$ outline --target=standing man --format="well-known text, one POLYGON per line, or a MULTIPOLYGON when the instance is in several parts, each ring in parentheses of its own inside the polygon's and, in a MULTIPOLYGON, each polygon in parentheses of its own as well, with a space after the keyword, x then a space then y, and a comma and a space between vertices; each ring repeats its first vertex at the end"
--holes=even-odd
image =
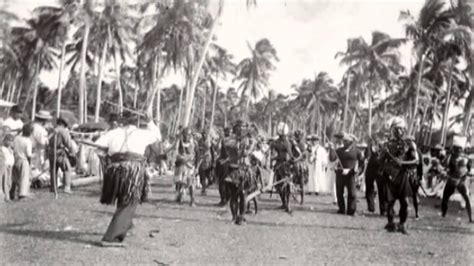
POLYGON ((42 110, 37 113, 35 117, 35 121, 33 124, 33 131, 32 135, 34 159, 34 167, 41 173, 45 169, 44 165, 46 156, 45 152, 48 145, 48 132, 46 128, 46 123, 53 118, 52 117, 51 114, 47 111, 42 110))
POLYGON ((443 192, 442 203, 442 216, 445 217, 447 212, 449 199, 456 190, 460 193, 464 200, 466 205, 466 209, 470 223, 473 223, 470 200, 468 193, 467 182, 471 168, 471 162, 467 156, 463 152, 464 147, 467 140, 465 137, 455 136, 453 140, 453 145, 451 154, 448 156, 446 168, 447 168, 447 181, 443 192))
POLYGON ((184 194, 185 189, 188 188, 190 197, 190 207, 195 205, 194 193, 195 187, 195 181, 194 170, 196 166, 196 147, 195 143, 193 139, 189 128, 183 128, 177 144, 177 151, 178 149, 175 165, 175 183, 177 196, 176 199, 178 203, 182 203, 182 198, 184 194))
POLYGON ((224 179, 227 175, 228 169, 228 165, 226 162, 226 158, 223 157, 224 155, 222 151, 226 141, 231 135, 231 129, 227 126, 224 130, 224 134, 220 142, 219 149, 220 151, 219 158, 216 163, 215 174, 218 183, 218 187, 220 198, 219 206, 225 206, 230 198, 230 193, 227 184, 224 179))
MULTIPOLYGON (((123 116, 124 125, 107 132, 96 141, 96 144, 102 146, 107 153, 107 163, 105 167, 102 191, 100 202, 108 205, 113 204, 118 206, 104 236, 101 243, 103 247, 123 246, 123 242, 129 230, 133 225, 132 221, 137 207, 141 202, 146 201, 149 190, 149 184, 145 174, 146 159, 144 155, 146 147, 153 142, 159 141, 159 137, 156 132, 148 129, 140 129, 136 127, 137 118, 127 112, 123 116)), ((150 127, 154 126, 153 121, 149 118, 150 127)))
MULTIPOLYGON (((278 181, 291 176, 293 171, 293 166, 291 162, 293 159, 292 146, 290 141, 288 138, 289 128, 286 123, 280 122, 277 127, 277 133, 279 136, 277 140, 271 144, 271 149, 277 154, 272 157, 272 162, 275 161, 274 169, 276 181, 278 181)), ((280 196, 282 203, 281 209, 282 207, 286 212, 291 213, 292 211, 290 207, 291 185, 292 180, 289 180, 276 186, 276 188, 280 196)))
POLYGON ((405 138, 406 130, 406 122, 401 118, 397 117, 393 119, 390 128, 392 137, 386 144, 382 151, 381 158, 381 162, 383 166, 383 173, 387 187, 387 199, 388 203, 387 214, 388 222, 384 229, 390 232, 397 230, 394 220, 394 206, 397 200, 400 202, 400 210, 399 214, 400 220, 398 231, 404 234, 408 234, 405 225, 408 214, 408 204, 407 197, 411 196, 411 181, 416 178, 416 167, 419 161, 416 145, 411 139, 405 138))
POLYGON ((206 190, 208 186, 212 184, 213 161, 213 156, 211 148, 211 139, 207 130, 203 130, 200 138, 198 142, 198 162, 197 164, 200 181, 202 187, 201 191, 201 195, 207 195, 206 190))
POLYGON ((365 182, 366 188, 366 197, 368 208, 369 213, 375 213, 375 188, 374 183, 376 183, 378 196, 380 215, 385 216, 387 208, 386 187, 383 181, 382 175, 380 173, 380 166, 379 159, 381 151, 381 140, 377 136, 371 137, 371 139, 367 148, 366 155, 368 158, 368 162, 366 172, 365 182))
POLYGON ((242 224, 245 220, 246 205, 245 200, 248 190, 250 189, 253 176, 252 168, 250 166, 250 156, 253 151, 252 143, 245 132, 244 132, 247 126, 242 120, 238 120, 233 127, 234 136, 226 139, 221 151, 222 163, 228 165, 228 171, 225 180, 229 189, 230 195, 230 207, 232 215, 232 220, 238 225, 242 224))
POLYGON ((356 181, 357 173, 360 173, 364 168, 364 159, 362 153, 354 146, 355 138, 347 133, 343 133, 342 142, 343 140, 343 146, 335 150, 332 144, 330 146, 330 161, 338 161, 335 172, 336 172, 336 192, 338 207, 339 207, 338 214, 346 214, 346 207, 344 199, 344 189, 347 188, 348 199, 347 200, 347 214, 353 216, 355 215, 356 209, 356 181))
POLYGON ((308 171, 307 156, 308 158, 307 151, 307 146, 304 141, 303 134, 300 130, 294 131, 294 140, 292 143, 292 152, 295 156, 294 160, 295 168, 295 183, 300 186, 300 195, 301 199, 300 204, 302 205, 304 202, 304 187, 308 180, 309 175, 308 171))
POLYGON ((64 183, 64 193, 72 194, 71 186, 72 176, 72 167, 70 158, 74 158, 78 151, 78 147, 76 143, 72 140, 69 130, 69 124, 65 118, 59 117, 57 120, 53 135, 49 138, 49 147, 48 152, 49 156, 51 184, 50 191, 54 193, 54 187, 57 182, 58 168, 62 171, 64 177, 63 185, 64 183), (56 159, 54 153, 56 149, 56 159))

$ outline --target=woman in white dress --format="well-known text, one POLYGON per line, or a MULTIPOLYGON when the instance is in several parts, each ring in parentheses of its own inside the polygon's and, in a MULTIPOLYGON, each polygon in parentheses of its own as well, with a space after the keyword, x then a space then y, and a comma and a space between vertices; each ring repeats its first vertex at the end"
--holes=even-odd
POLYGON ((319 139, 316 135, 311 135, 306 139, 309 141, 310 151, 308 166, 309 170, 309 177, 307 191, 310 193, 324 193, 329 192, 327 188, 329 185, 327 184, 326 169, 328 161, 328 154, 326 150, 319 144, 319 139))

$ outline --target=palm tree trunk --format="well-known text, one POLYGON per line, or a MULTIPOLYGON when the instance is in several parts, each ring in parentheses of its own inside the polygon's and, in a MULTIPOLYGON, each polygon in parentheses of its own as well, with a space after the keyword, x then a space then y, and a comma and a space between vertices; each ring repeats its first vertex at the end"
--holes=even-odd
POLYGON ((116 79, 117 87, 119 95, 119 104, 118 102, 119 108, 119 113, 122 114, 123 110, 123 94, 121 86, 120 69, 120 67, 118 63, 118 55, 116 50, 114 48, 114 62, 116 75, 116 79))
POLYGON ((161 119, 161 101, 161 88, 158 83, 157 85, 158 89, 157 88, 156 97, 156 113, 155 117, 156 121, 160 121, 161 119))
POLYGON ((272 114, 271 111, 269 115, 268 128, 268 133, 271 137, 272 135, 272 114))
MULTIPOLYGON (((424 143, 424 141, 422 141, 425 134, 426 134, 424 128, 424 124, 427 114, 429 106, 429 103, 426 103, 425 108, 424 108, 420 123, 419 125, 420 129, 419 136, 417 140, 417 144, 424 143)), ((415 137, 416 135, 416 128, 415 130, 415 137)))
POLYGON ((346 87, 346 94, 344 110, 343 119, 342 129, 343 131, 346 130, 347 112, 348 112, 349 104, 349 99, 350 85, 350 81, 351 77, 349 72, 348 75, 346 87))
POLYGON ((64 40, 62 46, 61 52, 61 56, 59 70, 58 84, 57 91, 57 97, 56 114, 56 118, 59 118, 60 114, 61 106, 62 89, 61 87, 63 71, 64 66, 64 62, 66 54, 66 40, 64 40))
POLYGON ((448 89, 447 91, 445 109, 443 114, 442 131, 442 138, 441 140, 444 147, 446 145, 447 129, 448 116, 449 112, 450 100, 452 84, 452 78, 454 66, 454 59, 451 59, 451 63, 449 76, 448 83, 448 89))
POLYGON ((79 123, 84 123, 85 119, 84 118, 84 104, 85 98, 86 76, 86 56, 88 45, 88 41, 90 29, 90 23, 86 20, 85 27, 82 39, 82 44, 80 58, 80 64, 81 64, 80 68, 79 91, 79 104, 78 108, 79 118, 79 123))
POLYGON ((437 107, 438 101, 438 97, 436 94, 435 98, 434 105, 432 109, 431 122, 430 120, 429 132, 428 139, 426 145, 431 145, 432 136, 433 124, 436 117, 437 107))
POLYGON ((417 85, 415 97, 414 108, 412 116, 410 122, 408 130, 409 135, 413 134, 412 133, 412 128, 414 125, 418 108, 419 93, 421 88, 423 72, 425 56, 425 53, 423 53, 420 60, 419 64, 417 85))
POLYGON ((367 89, 368 105, 368 136, 371 137, 372 135, 372 99, 370 87, 369 85, 367 89))
POLYGON ((217 97, 217 92, 218 88, 217 83, 218 75, 216 75, 216 76, 213 93, 212 106, 210 122, 209 131, 210 129, 209 133, 212 130, 214 123, 215 110, 217 97))
POLYGON ((36 110, 37 95, 38 87, 38 83, 37 81, 39 76, 40 66, 40 55, 37 55, 36 70, 35 69, 34 83, 33 100, 32 109, 32 113, 31 118, 33 122, 35 120, 36 110))
POLYGON ((5 85, 5 81, 3 80, 2 79, 0 94, 0 98, 3 98, 3 94, 5 85))
MULTIPOLYGON (((468 125, 472 116, 472 107, 474 100, 474 88, 472 85, 474 84, 468 84, 470 85, 469 88, 470 88, 468 96, 465 101, 465 104, 463 110, 464 117, 463 124, 463 130, 464 134, 467 134, 468 129, 468 125)), ((471 83, 473 82, 469 81, 467 82, 471 83)))
POLYGON ((19 80, 18 91, 16 98, 16 102, 18 105, 20 100, 22 88, 24 84, 21 80, 19 80))
POLYGON ((156 94, 156 83, 157 71, 158 65, 157 67, 158 62, 157 58, 154 58, 153 60, 151 81, 150 85, 151 87, 148 92, 149 97, 147 105, 147 114, 151 117, 152 117, 153 111, 153 106, 154 98, 156 94))
POLYGON ((204 130, 205 122, 206 109, 207 101, 207 89, 206 87, 203 91, 203 98, 204 96, 203 101, 202 113, 201 124, 201 130, 204 130))
POLYGON ((178 116, 177 123, 179 125, 181 125, 182 111, 182 105, 184 93, 185 87, 186 89, 187 84, 181 89, 180 93, 178 105, 178 114, 177 118, 178 116))
POLYGON ((97 89, 96 105, 95 110, 95 117, 94 115, 95 122, 99 122, 100 113, 101 99, 101 91, 102 85, 103 75, 107 53, 108 44, 108 40, 106 37, 104 44, 100 60, 99 67, 99 71, 97 89))
POLYGON ((203 64, 207 55, 208 50, 214 34, 215 32, 224 7, 224 0, 219 0, 219 8, 216 16, 212 23, 212 25, 201 54, 199 59, 198 64, 193 74, 192 82, 188 92, 189 94, 187 98, 187 105, 185 111, 184 119, 183 124, 184 126, 188 126, 190 121, 192 105, 192 101, 194 97, 195 91, 200 74, 203 64))

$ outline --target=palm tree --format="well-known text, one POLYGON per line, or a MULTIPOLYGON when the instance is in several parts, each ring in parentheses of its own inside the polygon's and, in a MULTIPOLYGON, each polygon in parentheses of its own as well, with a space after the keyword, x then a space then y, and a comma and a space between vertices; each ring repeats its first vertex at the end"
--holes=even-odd
POLYGON ((304 79, 300 86, 295 86, 297 98, 296 99, 300 106, 307 110, 311 110, 312 115, 310 117, 310 125, 309 132, 313 134, 317 123, 317 127, 321 134, 323 133, 323 114, 328 113, 332 106, 337 105, 339 100, 338 94, 339 93, 333 81, 326 72, 321 72, 316 75, 315 80, 304 79))
POLYGON ((211 50, 205 65, 205 75, 211 82, 213 91, 212 102, 212 108, 210 122, 210 131, 214 124, 215 108, 217 99, 218 89, 218 81, 220 77, 227 78, 227 73, 234 74, 235 72, 235 65, 232 61, 233 56, 228 53, 226 49, 216 44, 212 44, 210 47, 211 50))
POLYGON ((368 105, 368 135, 371 136, 372 132, 372 103, 374 92, 380 91, 383 87, 389 88, 391 81, 403 68, 400 62, 399 53, 397 49, 401 44, 405 42, 405 39, 393 39, 387 34, 375 30, 372 34, 372 43, 369 45, 362 37, 355 42, 351 52, 344 57, 340 62, 353 65, 349 68, 357 75, 359 90, 365 91, 368 105))
MULTIPOLYGON (((25 75, 30 80, 29 85, 33 84, 33 88, 32 119, 34 119, 36 112, 36 103, 38 87, 38 76, 42 69, 49 70, 55 68, 55 59, 58 55, 56 51, 63 44, 66 37, 64 23, 64 14, 61 8, 50 8, 44 7, 33 10, 33 18, 26 21, 26 27, 20 26, 12 28, 12 40, 15 45, 16 52, 20 57, 22 64, 23 72, 28 73, 30 69, 35 69, 33 76, 25 75)), ((24 109, 29 101, 29 96, 25 102, 24 109)))
POLYGON ((245 111, 248 116, 250 101, 255 100, 264 95, 269 81, 270 71, 275 69, 274 61, 279 61, 276 50, 268 39, 262 39, 256 43, 253 49, 249 44, 248 46, 251 53, 251 57, 243 59, 237 66, 235 81, 239 81, 240 83, 238 89, 241 93, 242 97, 247 96, 247 100, 245 103, 245 111))
POLYGON ((95 115, 95 120, 98 121, 100 112, 101 98, 101 88, 105 65, 108 60, 108 55, 111 55, 114 66, 116 82, 116 86, 119 98, 118 100, 119 110, 121 114, 124 102, 123 97, 122 83, 120 78, 121 74, 121 66, 119 60, 124 62, 131 57, 131 53, 129 47, 133 39, 132 34, 134 22, 134 18, 128 15, 128 10, 125 6, 114 0, 110 0, 106 2, 105 7, 102 12, 90 12, 90 19, 95 22, 90 26, 90 39, 89 43, 94 45, 94 47, 101 48, 94 52, 100 52, 99 73, 99 80, 97 84, 97 91, 95 115))
POLYGON ((418 98, 421 87, 425 64, 426 59, 431 56, 434 51, 434 46, 440 41, 439 37, 439 33, 449 27, 452 15, 445 10, 445 5, 443 0, 427 0, 421 10, 416 21, 409 11, 404 11, 400 12, 400 20, 404 21, 404 25, 407 37, 413 41, 414 47, 413 46, 414 53, 418 58, 418 78, 416 90, 414 107, 413 111, 412 120, 409 125, 409 131, 410 133, 416 116, 416 112, 418 109, 418 98))

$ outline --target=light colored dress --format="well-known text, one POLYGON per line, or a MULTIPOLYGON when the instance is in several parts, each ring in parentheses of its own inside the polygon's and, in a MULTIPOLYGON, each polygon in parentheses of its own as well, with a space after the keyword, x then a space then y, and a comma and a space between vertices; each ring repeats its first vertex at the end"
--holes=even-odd
POLYGON ((316 145, 311 148, 311 152, 309 158, 309 175, 307 191, 309 192, 324 193, 328 193, 333 190, 329 187, 329 179, 328 181, 326 170, 328 162, 328 154, 326 150, 321 145, 316 145))

